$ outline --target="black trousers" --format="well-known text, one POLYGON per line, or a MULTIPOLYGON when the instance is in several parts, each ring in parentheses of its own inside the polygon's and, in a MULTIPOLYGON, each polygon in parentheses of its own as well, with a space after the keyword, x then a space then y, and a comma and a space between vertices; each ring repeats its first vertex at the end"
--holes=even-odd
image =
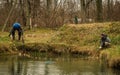
POLYGON ((101 43, 101 47, 104 48, 105 46, 105 41, 102 41, 101 43))
POLYGON ((17 30, 18 34, 18 40, 20 40, 21 39, 22 31, 21 29, 15 29, 13 28, 11 33, 12 35, 13 40, 15 40, 15 33, 17 30))

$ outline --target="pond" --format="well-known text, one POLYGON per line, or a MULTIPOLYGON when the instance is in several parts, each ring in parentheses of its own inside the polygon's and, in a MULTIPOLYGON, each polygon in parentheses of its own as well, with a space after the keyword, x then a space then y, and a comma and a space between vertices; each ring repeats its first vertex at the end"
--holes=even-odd
POLYGON ((26 57, 13 55, 10 55, 6 56, 0 56, 0 75, 119 75, 120 73, 120 71, 111 69, 106 67, 108 66, 104 63, 100 61, 96 60, 89 60, 78 58, 61 57, 51 58, 40 58, 39 60, 31 59, 26 57))

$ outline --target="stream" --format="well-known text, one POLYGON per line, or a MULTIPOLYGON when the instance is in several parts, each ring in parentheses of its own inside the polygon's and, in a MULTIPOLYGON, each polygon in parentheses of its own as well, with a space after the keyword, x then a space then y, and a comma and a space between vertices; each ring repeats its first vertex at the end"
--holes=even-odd
POLYGON ((111 69, 107 67, 107 65, 101 61, 95 60, 88 60, 79 58, 75 58, 69 57, 71 58, 66 57, 62 57, 48 58, 40 58, 39 60, 31 59, 23 56, 11 55, 4 56, 6 55, 2 56, 0 56, 0 75, 120 75, 120 71, 111 69))

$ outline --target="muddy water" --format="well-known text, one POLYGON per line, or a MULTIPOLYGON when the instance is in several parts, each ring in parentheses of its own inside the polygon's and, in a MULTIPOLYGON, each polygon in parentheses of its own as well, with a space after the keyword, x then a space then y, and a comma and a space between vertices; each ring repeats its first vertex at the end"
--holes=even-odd
POLYGON ((120 73, 120 71, 111 69, 106 67, 108 66, 104 63, 100 61, 96 60, 86 60, 78 58, 69 58, 65 57, 53 58, 40 58, 39 60, 29 59, 25 57, 15 56, 0 56, 0 75, 119 75, 120 73))

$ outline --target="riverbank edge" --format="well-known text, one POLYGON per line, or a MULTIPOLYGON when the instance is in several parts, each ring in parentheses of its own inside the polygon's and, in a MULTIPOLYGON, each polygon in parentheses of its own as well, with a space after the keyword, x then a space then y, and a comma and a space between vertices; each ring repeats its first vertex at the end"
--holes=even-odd
POLYGON ((30 43, 24 44, 20 43, 22 44, 15 44, 3 45, 5 44, 0 45, 0 55, 9 55, 7 54, 11 55, 15 54, 22 55, 26 56, 30 58, 31 57, 33 57, 30 53, 34 52, 39 53, 37 52, 44 53, 47 55, 51 55, 49 56, 54 55, 58 56, 67 55, 71 55, 79 57, 80 56, 87 57, 87 59, 95 59, 102 60, 106 61, 106 62, 108 66, 109 67, 117 69, 120 69, 120 59, 119 57, 115 58, 114 57, 110 57, 110 54, 106 52, 106 53, 102 50, 94 50, 93 48, 93 51, 91 47, 91 49, 78 47, 68 45, 62 44, 57 44, 41 43, 30 43))

